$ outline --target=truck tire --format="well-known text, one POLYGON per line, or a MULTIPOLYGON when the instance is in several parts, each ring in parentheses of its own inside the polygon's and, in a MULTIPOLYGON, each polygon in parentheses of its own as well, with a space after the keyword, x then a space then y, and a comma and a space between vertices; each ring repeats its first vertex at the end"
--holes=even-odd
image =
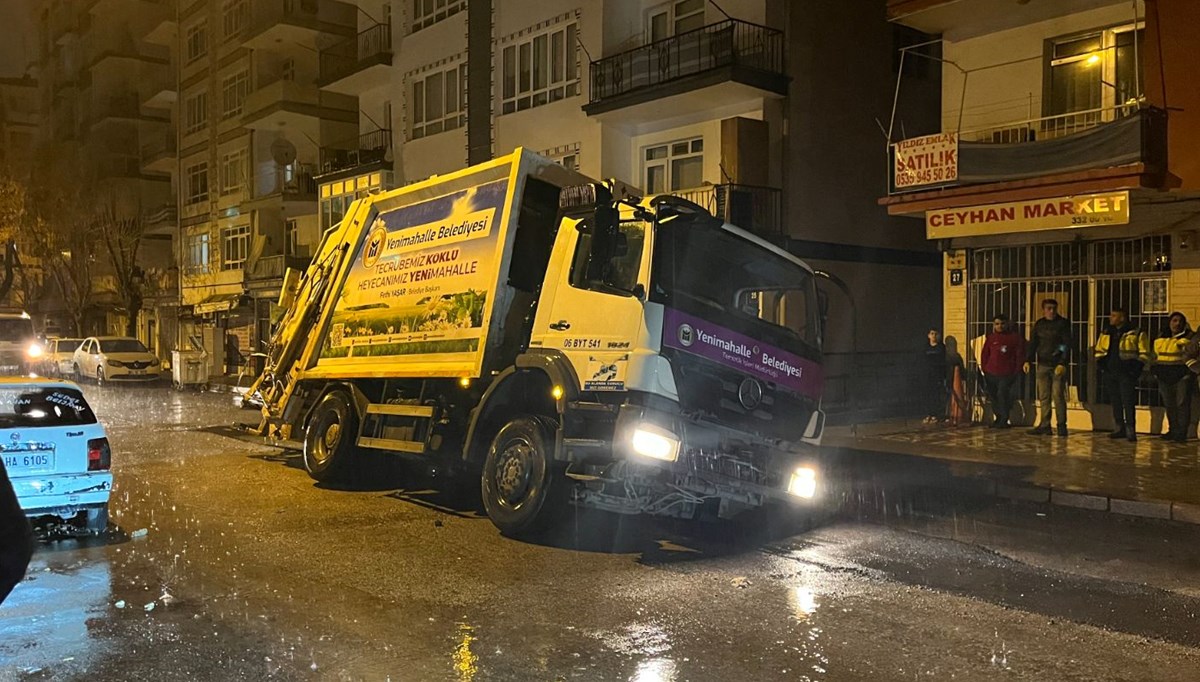
POLYGON ((489 448, 483 467, 481 482, 483 505, 491 521, 503 534, 515 537, 535 535, 547 529, 560 514, 567 502, 568 483, 560 466, 555 461, 553 455, 554 434, 547 424, 535 417, 521 416, 508 422, 497 434, 489 448))
POLYGON ((354 442, 358 427, 358 418, 351 403, 351 399, 344 391, 335 391, 326 395, 316 407, 305 431, 303 458, 305 469, 313 479, 322 482, 344 482, 348 480, 357 454, 357 448, 354 442))

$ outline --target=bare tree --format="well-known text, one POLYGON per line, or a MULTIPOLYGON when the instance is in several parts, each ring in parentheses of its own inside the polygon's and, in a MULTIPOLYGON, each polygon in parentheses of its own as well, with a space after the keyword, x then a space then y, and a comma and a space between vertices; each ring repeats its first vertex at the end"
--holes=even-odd
POLYGON ((101 196, 98 202, 94 226, 108 264, 112 270, 117 297, 127 313, 126 336, 136 337, 138 316, 143 306, 145 294, 145 275, 139 263, 139 254, 145 234, 145 223, 139 201, 125 200, 112 191, 101 196))
POLYGON ((19 264, 15 239, 18 231, 25 218, 29 195, 28 186, 24 181, 14 176, 7 168, 0 172, 0 240, 5 246, 5 253, 3 263, 3 277, 0 281, 0 301, 7 297, 13 284, 14 270, 19 264))

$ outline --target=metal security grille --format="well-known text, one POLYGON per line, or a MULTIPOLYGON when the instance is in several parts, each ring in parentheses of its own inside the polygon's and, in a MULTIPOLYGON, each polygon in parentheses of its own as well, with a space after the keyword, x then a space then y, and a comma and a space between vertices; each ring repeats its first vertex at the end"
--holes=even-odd
MULTIPOLYGON (((1041 300, 1057 299, 1061 313, 1071 321, 1074 342, 1069 370, 1068 402, 1077 408, 1084 402, 1108 402, 1091 361, 1093 345, 1113 306, 1128 309, 1131 320, 1153 338, 1159 334, 1168 317, 1168 277, 1170 266, 1170 236, 1155 236, 1138 239, 980 249, 971 251, 968 305, 969 372, 971 394, 978 399, 984 395, 977 364, 982 343, 996 314, 1004 313, 1021 328, 1026 337, 1041 314, 1041 300)), ((1157 392, 1151 383, 1138 388, 1138 405, 1159 405, 1157 392)), ((1026 380, 1021 390, 1026 399, 1033 399, 1033 381, 1026 380)))

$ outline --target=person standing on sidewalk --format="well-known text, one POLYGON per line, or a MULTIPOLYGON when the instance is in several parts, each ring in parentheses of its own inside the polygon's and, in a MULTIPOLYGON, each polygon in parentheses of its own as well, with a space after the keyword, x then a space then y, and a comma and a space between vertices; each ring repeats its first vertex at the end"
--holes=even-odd
POLYGON ((946 348, 940 337, 940 332, 936 329, 930 329, 927 334, 927 342, 924 347, 923 357, 925 384, 925 391, 927 414, 924 420, 925 424, 937 424, 946 417, 947 395, 947 369, 948 365, 946 348))
POLYGON ((1072 344, 1070 321, 1058 315, 1058 302, 1053 299, 1045 299, 1041 304, 1043 315, 1033 326, 1023 371, 1029 373, 1032 365, 1036 364, 1036 390, 1039 407, 1039 419, 1034 428, 1028 432, 1034 435, 1051 435, 1051 405, 1057 414, 1057 434, 1061 437, 1067 436, 1066 391, 1067 369, 1072 344))
POLYGON ((1136 441, 1136 386, 1145 364, 1149 359, 1148 336, 1128 320, 1128 313, 1122 308, 1115 308, 1110 312, 1109 323, 1099 337, 1094 352, 1099 367, 1103 375, 1103 384, 1111 403, 1114 422, 1114 430, 1109 437, 1114 439, 1125 437, 1131 442, 1136 441))
POLYGON ((1193 332, 1185 315, 1180 312, 1172 312, 1168 320, 1168 328, 1152 343, 1153 359, 1152 372, 1156 377, 1167 418, 1168 427, 1162 437, 1166 440, 1184 443, 1188 440, 1187 433, 1190 420, 1192 395, 1194 383, 1193 374, 1186 363, 1188 346, 1193 344, 1193 332))
POLYGON ((981 353, 980 366, 984 374, 986 388, 993 407, 994 419, 990 426, 994 428, 1009 428, 1011 409, 1016 399, 1016 387, 1023 368, 1023 363, 1026 356, 1026 342, 1023 335, 1019 333, 1004 314, 998 314, 994 317, 992 331, 987 335, 981 353))

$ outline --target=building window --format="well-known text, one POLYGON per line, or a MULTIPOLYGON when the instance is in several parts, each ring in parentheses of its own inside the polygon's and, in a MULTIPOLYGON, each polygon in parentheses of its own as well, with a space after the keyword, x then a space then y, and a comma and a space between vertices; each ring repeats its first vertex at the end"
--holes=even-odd
POLYGON ((207 273, 209 269, 209 233, 188 235, 186 251, 185 274, 200 274, 207 273))
POLYGON ((208 108, 207 101, 207 92, 201 91, 187 97, 185 104, 185 134, 192 134, 201 131, 207 123, 208 108))
POLYGON ((186 55, 187 63, 193 62, 206 54, 208 47, 207 21, 201 21, 187 28, 186 41, 186 55))
POLYGON ((222 240, 222 270, 237 270, 243 268, 248 255, 249 243, 249 225, 243 225, 223 229, 221 234, 222 240))
POLYGON ((227 0, 223 6, 223 36, 226 41, 236 37, 240 33, 247 23, 249 5, 247 0, 227 0))
POLYGON ((242 71, 236 74, 223 79, 223 95, 222 99, 223 105, 223 119, 228 119, 241 114, 245 99, 249 92, 249 71, 242 71))
POLYGON ((703 183, 703 138, 694 138, 644 148, 643 163, 644 188, 647 193, 658 194, 700 187, 703 183))
POLYGON ((540 154, 567 169, 577 172, 579 171, 579 163, 580 143, 569 144, 541 151, 540 154))
POLYGON ((415 32, 441 21, 465 8, 466 0, 412 0, 413 8, 411 32, 415 32))
POLYGON ((208 169, 206 161, 186 167, 186 172, 187 204, 195 204, 208 200, 208 169))
POLYGON ((462 127, 465 123, 466 77, 466 64, 430 74, 412 83, 413 91, 413 120, 410 139, 415 139, 462 127))
POLYGON ((297 256, 299 249, 299 232, 297 220, 293 219, 288 219, 285 224, 285 255, 290 256, 297 256))
POLYGON ((223 154, 221 158, 221 192, 223 196, 237 193, 242 191, 248 183, 247 162, 247 153, 245 148, 234 152, 223 154))
POLYGON ((692 30, 703 27, 705 20, 705 0, 677 0, 652 8, 647 14, 647 31, 649 42, 660 40, 692 30))
MULTIPOLYGON (((1134 105, 1141 99, 1142 83, 1140 63, 1144 30, 1131 27, 1101 31, 1051 41, 1045 116, 1065 117, 1085 127, 1114 119, 1112 111, 1134 105)), ((1076 125, 1070 130, 1059 131, 1064 134, 1073 132, 1076 125)))
POLYGON ((576 23, 571 23, 504 47, 502 59, 503 76, 502 87, 502 114, 527 109, 577 95, 581 92, 577 58, 576 23))

